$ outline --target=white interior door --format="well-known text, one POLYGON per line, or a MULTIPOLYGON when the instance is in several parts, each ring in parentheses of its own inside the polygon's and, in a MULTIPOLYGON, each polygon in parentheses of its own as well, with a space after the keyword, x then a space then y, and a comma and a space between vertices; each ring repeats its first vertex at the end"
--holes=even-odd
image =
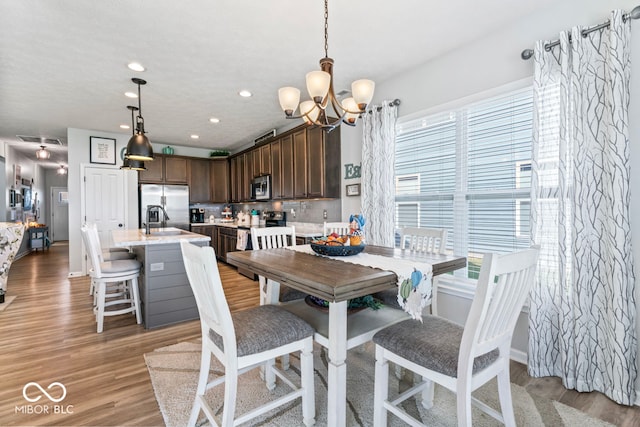
POLYGON ((126 193, 124 171, 115 168, 95 167, 85 167, 84 172, 84 199, 85 203, 84 210, 84 221, 89 224, 96 224, 99 233, 102 247, 108 249, 112 244, 110 231, 117 229, 124 229, 126 225, 126 193))
POLYGON ((69 240, 69 227, 68 190, 66 187, 51 187, 50 204, 51 219, 50 236, 52 242, 64 240, 69 240))

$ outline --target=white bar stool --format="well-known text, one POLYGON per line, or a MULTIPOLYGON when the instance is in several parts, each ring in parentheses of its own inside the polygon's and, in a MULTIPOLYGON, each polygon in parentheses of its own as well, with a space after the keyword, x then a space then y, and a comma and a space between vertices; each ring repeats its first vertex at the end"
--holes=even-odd
POLYGON ((141 318, 139 297, 138 280, 142 263, 133 259, 129 259, 100 262, 101 253, 97 231, 91 227, 83 226, 81 230, 92 264, 90 275, 95 288, 94 311, 96 318, 98 334, 103 331, 104 317, 130 313, 135 313, 137 323, 141 324, 141 318), (125 304, 124 308, 106 310, 106 307, 125 304), (110 284, 116 284, 116 292, 107 292, 110 284), (120 283, 125 283, 124 287, 120 287, 120 283))

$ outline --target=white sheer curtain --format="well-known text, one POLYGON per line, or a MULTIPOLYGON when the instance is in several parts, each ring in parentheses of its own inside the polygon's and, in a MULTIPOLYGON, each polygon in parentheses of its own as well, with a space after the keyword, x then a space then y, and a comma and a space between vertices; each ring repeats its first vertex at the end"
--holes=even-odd
POLYGON ((542 245, 538 279, 531 296, 529 331, 529 371, 532 376, 560 376, 565 387, 582 391, 600 391, 620 404, 632 405, 635 400, 636 360, 635 291, 629 217, 629 137, 630 23, 623 22, 622 11, 613 11, 610 27, 581 36, 581 27, 560 34, 560 46, 547 51, 544 42, 539 41, 535 49, 533 166, 531 211, 533 243, 542 245))
POLYGON ((365 226, 365 237, 368 244, 390 247, 394 247, 395 201, 395 179, 394 174, 395 152, 395 129, 397 113, 397 108, 385 100, 380 107, 374 107, 371 112, 364 115, 362 158, 362 186, 361 195, 362 212, 367 222, 365 226))

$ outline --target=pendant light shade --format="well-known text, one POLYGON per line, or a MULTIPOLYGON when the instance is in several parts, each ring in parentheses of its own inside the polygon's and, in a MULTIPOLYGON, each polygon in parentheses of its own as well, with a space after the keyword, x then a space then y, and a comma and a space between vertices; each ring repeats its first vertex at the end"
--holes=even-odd
POLYGON ((48 151, 46 149, 44 145, 42 145, 40 149, 36 151, 36 156, 38 160, 46 160, 50 158, 51 153, 48 151))
MULTIPOLYGON (((139 171, 146 170, 145 166, 143 161, 133 159, 125 157, 122 165, 120 169, 132 170, 139 171)), ((138 107, 132 106, 126 106, 131 112, 131 119, 132 125, 131 125, 133 137, 132 138, 136 136, 136 131, 134 127, 134 112, 138 110, 138 107)))
POLYGON ((146 84, 145 80, 137 78, 132 78, 133 82, 138 85, 138 109, 137 124, 135 134, 130 139, 126 147, 125 158, 130 160, 145 161, 150 161, 154 160, 153 148, 149 140, 145 135, 144 120, 142 116, 140 86, 146 84))
POLYGON ((57 169, 57 174, 60 175, 66 175, 67 173, 67 169, 63 166, 65 165, 60 165, 59 169, 57 169))

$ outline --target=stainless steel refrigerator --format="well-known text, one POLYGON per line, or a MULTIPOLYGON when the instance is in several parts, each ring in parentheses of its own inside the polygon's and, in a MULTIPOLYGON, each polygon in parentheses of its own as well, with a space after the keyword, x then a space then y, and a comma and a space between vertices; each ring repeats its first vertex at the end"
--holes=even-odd
POLYGON ((186 230, 189 230, 189 187, 186 185, 170 185, 148 184, 141 184, 139 194, 139 209, 140 227, 144 228, 143 224, 147 223, 147 206, 152 205, 161 205, 165 210, 169 220, 165 221, 162 212, 157 209, 152 210, 150 223, 152 228, 161 227, 174 227, 186 230))

